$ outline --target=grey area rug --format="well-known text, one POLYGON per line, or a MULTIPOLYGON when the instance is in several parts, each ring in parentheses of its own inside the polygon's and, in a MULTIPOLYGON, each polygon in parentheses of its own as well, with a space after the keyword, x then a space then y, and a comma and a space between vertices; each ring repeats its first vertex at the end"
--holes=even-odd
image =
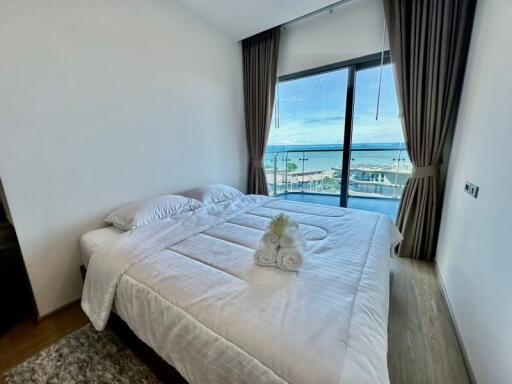
POLYGON ((109 331, 96 332, 90 324, 69 335, 7 372, 4 377, 5 383, 9 384, 28 383, 128 383, 156 383, 160 382, 144 364, 138 360, 131 350, 124 346, 118 338, 109 331))

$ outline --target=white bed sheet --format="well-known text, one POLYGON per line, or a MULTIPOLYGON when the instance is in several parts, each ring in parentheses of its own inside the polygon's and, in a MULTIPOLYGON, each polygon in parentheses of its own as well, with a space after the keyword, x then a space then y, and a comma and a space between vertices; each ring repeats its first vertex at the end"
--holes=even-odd
POLYGON ((106 227, 91 231, 88 232, 83 235, 80 240, 80 245, 83 265, 87 268, 90 259, 93 254, 99 250, 101 246, 107 245, 107 244, 115 242, 124 231, 111 226, 106 227))
POLYGON ((389 291, 389 257, 392 246, 400 237, 396 228, 386 216, 367 212, 270 199, 268 203, 201 233, 192 236, 131 266, 123 275, 118 284, 115 299, 116 311, 137 335, 183 375, 191 384, 200 383, 389 383, 387 367, 387 326, 389 291), (271 217, 284 211, 298 221, 307 241, 304 266, 297 274, 253 265, 253 253, 271 217))

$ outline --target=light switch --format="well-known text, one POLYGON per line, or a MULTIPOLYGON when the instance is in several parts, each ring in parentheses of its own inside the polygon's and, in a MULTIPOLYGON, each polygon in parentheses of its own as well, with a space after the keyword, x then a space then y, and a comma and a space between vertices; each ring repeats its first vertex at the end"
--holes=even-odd
POLYGON ((467 181, 465 184, 464 191, 471 196, 475 198, 478 198, 479 186, 467 181))

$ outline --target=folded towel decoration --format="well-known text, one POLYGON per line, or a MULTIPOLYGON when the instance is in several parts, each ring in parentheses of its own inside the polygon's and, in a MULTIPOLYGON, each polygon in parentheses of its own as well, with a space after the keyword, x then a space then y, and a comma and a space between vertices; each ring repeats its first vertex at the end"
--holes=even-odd
POLYGON ((277 261, 278 250, 277 249, 260 248, 255 252, 254 256, 254 260, 255 264, 262 266, 269 266, 276 267, 278 266, 277 261))
POLYGON ((304 244, 304 239, 298 230, 292 227, 283 233, 283 234, 278 240, 280 248, 281 247, 289 248, 294 247, 299 247, 303 252, 304 244))
POLYGON ((302 265, 304 260, 303 254, 299 249, 291 247, 292 248, 287 248, 281 247, 277 254, 277 264, 279 268, 288 271, 297 271, 302 265))
POLYGON ((265 232, 261 240, 261 248, 265 248, 277 250, 279 246, 279 238, 278 236, 274 234, 269 232, 265 232))
POLYGON ((256 265, 277 267, 287 271, 296 271, 302 266, 304 259, 305 241, 299 230, 299 225, 289 217, 282 213, 271 220, 268 231, 263 234, 260 244, 254 255, 254 261, 256 265))

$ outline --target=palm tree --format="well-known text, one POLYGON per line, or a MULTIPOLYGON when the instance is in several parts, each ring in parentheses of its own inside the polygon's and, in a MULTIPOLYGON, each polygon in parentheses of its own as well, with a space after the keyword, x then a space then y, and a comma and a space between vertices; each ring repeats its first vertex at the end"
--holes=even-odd
POLYGON ((290 162, 288 163, 287 164, 287 172, 291 173, 292 172, 296 171, 298 167, 297 166, 295 163, 290 162))

